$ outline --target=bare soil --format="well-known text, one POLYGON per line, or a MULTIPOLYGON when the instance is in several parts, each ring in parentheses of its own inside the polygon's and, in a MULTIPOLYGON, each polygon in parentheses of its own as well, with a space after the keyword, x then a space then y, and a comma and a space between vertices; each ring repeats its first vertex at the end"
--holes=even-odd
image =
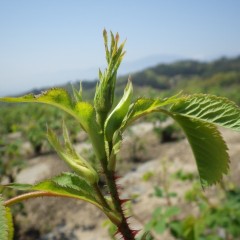
MULTIPOLYGON (((177 142, 161 144, 157 136, 153 131, 153 125, 149 123, 141 123, 131 128, 131 131, 125 134, 122 148, 120 154, 118 168, 118 172, 123 177, 119 179, 119 184, 124 188, 121 192, 122 196, 129 198, 134 198, 130 205, 129 215, 132 215, 131 222, 134 229, 142 229, 144 225, 151 217, 152 212, 156 207, 168 204, 165 200, 160 199, 153 196, 153 186, 163 186, 172 174, 179 170, 186 172, 197 173, 196 166, 190 147, 186 139, 181 140, 177 142), (144 181, 143 176, 147 173, 153 173, 148 181, 144 181)), ((22 240, 64 240, 62 239, 71 240, 106 240, 110 239, 107 227, 103 226, 106 221, 106 217, 95 207, 89 204, 82 202, 68 199, 42 198, 30 200, 24 204, 24 210, 25 214, 18 214, 16 218, 19 225, 19 235, 17 239, 22 240)), ((63 171, 67 171, 68 167, 58 158, 56 154, 51 154, 38 157, 29 160, 28 166, 20 172, 17 178, 18 182, 33 183, 38 181, 58 174, 63 171)), ((227 177, 234 183, 239 185, 240 181, 240 164, 239 160, 240 152, 240 134, 225 130, 221 130, 228 145, 231 158, 231 174, 227 177)), ((172 204, 176 204, 187 211, 189 211, 189 206, 184 206, 183 196, 186 191, 191 188, 191 182, 187 181, 169 181, 170 191, 177 192, 177 198, 173 198, 172 204)), ((84 143, 80 143, 75 146, 80 151, 91 151, 91 145, 84 143)), ((214 199, 217 188, 210 188, 204 193, 214 199)), ((166 232, 160 239, 170 240, 173 238, 166 232)), ((156 240, 160 238, 156 236, 156 240)))

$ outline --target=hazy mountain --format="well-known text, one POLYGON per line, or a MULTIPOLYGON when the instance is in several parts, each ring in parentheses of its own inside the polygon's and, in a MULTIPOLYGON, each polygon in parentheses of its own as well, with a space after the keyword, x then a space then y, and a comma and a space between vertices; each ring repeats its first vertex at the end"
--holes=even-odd
MULTIPOLYGON (((124 64, 121 66, 116 92, 119 97, 121 95, 129 74, 130 72, 133 82, 135 91, 137 96, 145 95, 158 96, 162 95, 166 96, 183 89, 186 92, 196 92, 213 93, 219 95, 225 95, 236 102, 240 102, 240 57, 230 58, 223 57, 213 61, 207 61, 187 60, 175 61, 179 56, 161 56, 157 55, 129 63, 124 64), (138 68, 142 69, 139 71, 133 71, 138 68), (149 63, 150 67, 142 67, 148 65, 149 63), (156 64, 163 61, 164 63, 156 64)), ((46 85, 45 89, 49 87, 58 86, 60 85, 69 89, 71 87, 69 82, 79 84, 79 80, 83 80, 83 86, 86 93, 87 98, 92 98, 94 92, 97 76, 93 74, 92 80, 84 80, 88 78, 83 76, 83 72, 79 71, 75 71, 76 76, 69 79, 66 77, 71 75, 68 73, 61 72, 61 79, 60 83, 51 81, 51 86, 46 85), (63 80, 65 79, 70 81, 63 80)), ((39 93, 44 88, 36 87, 29 92, 39 93)), ((94 72, 97 73, 97 68, 90 71, 89 69, 85 74, 94 72)))
POLYGON ((129 62, 123 62, 121 66, 121 68, 119 72, 121 74, 133 73, 137 71, 140 71, 149 67, 152 67, 156 65, 164 63, 165 64, 169 64, 180 60, 189 59, 186 57, 178 55, 163 54, 161 55, 153 55, 133 61, 129 62))

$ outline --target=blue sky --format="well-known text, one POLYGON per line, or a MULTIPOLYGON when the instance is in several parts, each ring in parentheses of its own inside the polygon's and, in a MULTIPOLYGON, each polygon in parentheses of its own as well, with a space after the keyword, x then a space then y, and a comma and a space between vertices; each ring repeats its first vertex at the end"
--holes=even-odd
POLYGON ((179 1, 175 0, 163 1, 159 0, 139 1, 114 1, 46 0, 33 1, 27 0, 15 0, 7 1, 1 0, 0 5, 0 96, 17 93, 35 88, 73 81, 80 79, 93 78, 97 76, 97 67, 105 67, 105 61, 102 37, 103 27, 114 32, 118 31, 122 40, 127 39, 126 47, 127 53, 125 60, 125 64, 159 55, 179 56, 185 58, 209 59, 220 56, 235 56, 240 54, 240 1, 232 0, 227 1, 221 0, 205 0, 197 1, 183 0, 179 1))

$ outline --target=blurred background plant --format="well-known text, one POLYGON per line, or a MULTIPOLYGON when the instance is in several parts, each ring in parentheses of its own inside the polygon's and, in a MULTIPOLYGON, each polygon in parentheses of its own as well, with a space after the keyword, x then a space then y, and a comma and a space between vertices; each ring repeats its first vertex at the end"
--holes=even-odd
MULTIPOLYGON (((222 184, 218 189, 217 194, 214 199, 207 197, 199 183, 196 180, 193 185, 184 195, 184 201, 181 205, 190 206, 187 208, 183 208, 177 205, 172 205, 171 200, 172 197, 179 197, 175 191, 170 193, 164 189, 156 186, 154 189, 154 196, 158 198, 165 199, 166 205, 162 207, 158 207, 153 211, 151 219, 145 224, 145 231, 154 232, 150 239, 158 239, 158 235, 160 238, 164 232, 169 231, 174 238, 181 240, 238 240, 240 235, 240 189, 229 181, 226 185, 222 184), (194 209, 194 211, 189 212, 190 209, 194 209)), ((181 170, 176 172, 173 176, 168 176, 168 178, 176 178, 181 181, 191 181, 196 177, 191 173, 186 173, 181 170)))

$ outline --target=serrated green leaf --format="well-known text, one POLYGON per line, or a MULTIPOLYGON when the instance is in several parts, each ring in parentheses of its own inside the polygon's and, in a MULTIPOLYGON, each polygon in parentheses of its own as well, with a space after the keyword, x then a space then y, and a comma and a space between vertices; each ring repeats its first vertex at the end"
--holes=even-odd
POLYGON ((16 190, 23 191, 27 191, 31 190, 32 186, 31 184, 27 184, 15 183, 11 183, 3 186, 4 187, 8 187, 16 190))
POLYGON ((170 111, 179 114, 193 118, 202 120, 235 130, 240 131, 240 108, 234 103, 226 98, 214 96, 215 95, 197 94, 187 96, 183 97, 171 107, 170 111))
POLYGON ((108 39, 107 32, 104 28, 103 32, 104 44, 105 46, 106 58, 108 64, 110 60, 110 55, 108 47, 108 39))
POLYGON ((220 181, 224 175, 222 174, 227 174, 229 167, 229 156, 227 151, 228 149, 219 131, 213 124, 179 115, 175 115, 175 119, 183 129, 191 146, 194 155, 196 160, 197 165, 200 178, 202 185, 208 184, 210 185, 220 181))
POLYGON ((102 159, 105 158, 104 136, 96 120, 96 113, 92 105, 86 102, 80 102, 76 104, 75 108, 75 112, 81 121, 81 123, 83 127, 88 133, 94 148, 95 152, 97 155, 98 159, 102 159))
POLYGON ((6 216, 8 228, 8 240, 13 240, 14 234, 14 229, 12 216, 10 208, 6 207, 6 216))
POLYGON ((169 98, 161 99, 141 98, 138 99, 132 104, 128 113, 128 115, 124 120, 122 126, 122 128, 125 128, 134 121, 143 116, 153 112, 158 111, 160 107, 163 107, 167 105, 172 104, 178 101, 179 101, 179 94, 181 94, 181 92, 176 95, 169 98))
POLYGON ((76 190, 73 186, 61 186, 55 182, 50 180, 46 180, 33 186, 32 189, 33 190, 44 191, 55 194, 59 196, 63 196, 73 198, 80 199, 94 204, 98 206, 99 206, 99 202, 98 204, 97 201, 91 194, 86 194, 85 192, 76 190))
POLYGON ((3 240, 11 240, 13 239, 14 231, 13 226, 12 217, 10 209, 4 206, 4 204, 3 200, 0 195, 0 239, 3 240))
POLYGON ((42 191, 46 192, 55 196, 74 198, 86 201, 91 203, 95 205, 99 208, 102 209, 102 205, 98 202, 97 197, 94 190, 92 186, 82 178, 77 175, 73 173, 63 173, 58 176, 51 178, 53 179, 44 180, 34 185, 31 185, 14 183, 6 185, 6 187, 7 187, 19 190, 30 191, 42 191))
POLYGON ((167 226, 166 225, 165 219, 161 219, 161 220, 157 222, 155 226, 152 228, 157 232, 155 233, 161 234, 165 231, 167 226))
MULTIPOLYGON (((120 150, 122 142, 122 136, 121 132, 117 130, 114 135, 113 138, 112 146, 112 150, 109 156, 108 169, 110 170, 114 170, 115 172, 116 162, 116 157, 118 153, 120 150)), ((106 143, 106 146, 108 146, 108 143, 106 143)), ((108 148, 106 151, 108 152, 108 148)))
MULTIPOLYGON (((72 101, 71 98, 68 93, 65 89, 58 88, 54 88, 49 90, 38 95, 35 95, 31 94, 20 97, 12 98, 13 97, 8 97, 0 98, 0 101, 9 102, 26 102, 43 103, 51 105, 59 108, 63 110, 71 115, 79 121, 83 129, 87 132, 92 129, 90 129, 91 123, 93 126, 93 116, 94 110, 90 103, 82 102, 77 102, 75 105, 72 101)), ((81 96, 80 97, 81 88, 76 99, 80 100, 81 96)), ((96 124, 92 127, 96 128, 96 124)), ((73 93, 76 95, 76 92, 73 93)))
POLYGON ((3 240, 8 240, 8 228, 6 214, 6 209, 4 205, 3 204, 3 200, 0 196, 0 239, 3 240))
POLYGON ((129 109, 129 107, 131 102, 132 92, 133 94, 132 84, 130 80, 129 81, 126 87, 122 98, 114 109, 110 114, 106 120, 105 125, 105 134, 106 138, 108 141, 112 141, 112 138, 116 130, 118 130, 121 125, 121 124, 129 109))
POLYGON ((140 240, 154 240, 154 239, 149 232, 145 232, 141 237, 140 240))
POLYGON ((15 97, 17 98, 11 97, 6 97, 0 98, 0 101, 11 102, 32 102, 49 104, 57 107, 71 114, 73 114, 74 113, 70 110, 73 108, 73 105, 70 97, 68 93, 65 89, 57 88, 52 88, 38 95, 29 94, 21 97, 15 97))
POLYGON ((84 179, 73 173, 65 172, 60 175, 53 178, 52 179, 53 182, 63 187, 70 187, 78 191, 83 192, 90 195, 94 197, 95 193, 95 191, 92 185, 88 184, 84 179))
POLYGON ((81 121, 81 123, 84 129, 88 132, 90 132, 92 127, 95 128, 97 128, 96 118, 94 109, 92 105, 90 103, 86 102, 78 102, 75 107, 75 111, 77 115, 81 121))
POLYGON ((63 134, 65 142, 65 146, 61 146, 60 142, 58 140, 56 135, 52 130, 48 129, 47 137, 51 145, 53 146, 57 153, 61 158, 63 160, 80 176, 86 178, 91 184, 98 182, 98 175, 96 171, 93 168, 82 156, 78 154, 72 145, 70 141, 70 140, 67 129, 64 123, 63 124, 63 134))
POLYGON ((75 101, 77 102, 81 102, 82 100, 82 83, 80 82, 79 90, 77 90, 72 84, 72 90, 74 97, 75 101))
POLYGON ((167 218, 171 217, 180 213, 180 208, 176 206, 171 206, 167 208, 164 213, 164 216, 167 218))

